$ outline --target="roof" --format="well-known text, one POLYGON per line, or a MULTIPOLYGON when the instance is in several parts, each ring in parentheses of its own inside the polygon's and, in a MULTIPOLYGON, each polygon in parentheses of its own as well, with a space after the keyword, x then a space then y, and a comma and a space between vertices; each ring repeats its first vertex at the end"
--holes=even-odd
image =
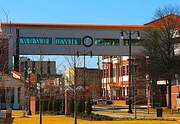
POLYGON ((12 70, 11 72, 21 77, 23 77, 23 75, 16 71, 12 70))
POLYGON ((10 75, 7 74, 0 71, 0 74, 3 75, 7 76, 8 77, 18 81, 24 84, 24 81, 20 79, 15 78, 10 75))
MULTIPOLYGON (((160 21, 162 18, 158 19, 154 21, 147 23, 143 25, 106 25, 90 24, 58 24, 42 23, 0 23, 0 26, 3 27, 33 27, 37 28, 35 27, 44 28, 80 28, 97 29, 146 29, 148 25, 149 26, 155 23, 156 22, 160 21)), ((180 17, 179 15, 169 14, 171 15, 168 15, 164 17, 163 18, 170 18, 168 17, 175 18, 180 17)))
MULTIPOLYGON (((153 21, 145 24, 144 25, 150 26, 154 25, 155 27, 158 23, 159 27, 161 24, 163 27, 164 24, 163 23, 164 21, 168 21, 169 19, 170 18, 177 21, 177 23, 180 23, 180 16, 178 15, 171 14, 169 15, 168 15, 153 21)), ((174 23, 174 22, 173 21, 173 23, 174 23)))
POLYGON ((93 24, 95 25, 91 24, 56 24, 40 23, 1 23, 1 27, 32 27, 47 28, 83 28, 98 29, 143 29, 147 27, 143 25, 97 25, 93 24))

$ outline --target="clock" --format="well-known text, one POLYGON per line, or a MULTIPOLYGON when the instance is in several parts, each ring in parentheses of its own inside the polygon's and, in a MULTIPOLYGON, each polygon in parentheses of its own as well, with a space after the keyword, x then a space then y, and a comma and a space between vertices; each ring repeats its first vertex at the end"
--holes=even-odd
POLYGON ((93 42, 93 41, 92 37, 88 36, 85 36, 83 39, 83 45, 87 47, 88 47, 92 46, 93 42))

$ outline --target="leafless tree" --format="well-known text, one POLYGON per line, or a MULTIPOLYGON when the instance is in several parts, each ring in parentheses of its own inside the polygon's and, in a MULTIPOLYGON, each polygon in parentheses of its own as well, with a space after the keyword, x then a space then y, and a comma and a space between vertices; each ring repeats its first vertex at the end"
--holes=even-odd
POLYGON ((6 109, 9 109, 10 108, 10 104, 12 99, 12 97, 14 94, 14 88, 12 87, 6 87, 5 90, 5 95, 6 105, 6 109))
POLYGON ((175 6, 167 5, 165 6, 157 9, 155 12, 152 22, 145 24, 147 26, 147 30, 143 31, 144 34, 142 38, 145 39, 144 50, 140 52, 143 54, 149 57, 148 68, 148 74, 154 86, 152 89, 154 91, 157 84, 157 81, 163 79, 167 80, 169 84, 169 102, 168 106, 171 110, 171 82, 174 78, 174 75, 179 73, 178 71, 179 67, 177 64, 179 60, 179 57, 175 54, 175 50, 179 49, 179 39, 180 17, 180 11, 179 6, 175 6))

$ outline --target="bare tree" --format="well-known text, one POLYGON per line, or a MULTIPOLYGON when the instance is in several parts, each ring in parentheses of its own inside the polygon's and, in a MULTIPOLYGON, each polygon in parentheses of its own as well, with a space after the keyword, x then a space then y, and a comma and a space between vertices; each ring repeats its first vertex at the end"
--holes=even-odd
POLYGON ((10 104, 12 99, 12 97, 14 93, 14 88, 12 87, 6 87, 5 90, 5 95, 6 105, 6 109, 9 109, 10 108, 10 104))
POLYGON ((145 39, 144 51, 140 52, 144 54, 144 56, 149 56, 149 67, 148 71, 149 77, 152 81, 154 86, 152 91, 155 91, 156 87, 157 81, 163 79, 167 80, 169 84, 169 102, 168 106, 171 110, 171 79, 172 81, 174 79, 174 75, 178 73, 178 68, 179 66, 177 64, 179 60, 179 56, 178 58, 174 51, 178 48, 179 44, 179 39, 180 17, 180 11, 179 6, 175 6, 167 5, 162 8, 158 8, 155 12, 153 19, 155 20, 151 22, 146 24, 144 24, 148 27, 146 31, 144 31, 144 35, 143 39, 145 39))

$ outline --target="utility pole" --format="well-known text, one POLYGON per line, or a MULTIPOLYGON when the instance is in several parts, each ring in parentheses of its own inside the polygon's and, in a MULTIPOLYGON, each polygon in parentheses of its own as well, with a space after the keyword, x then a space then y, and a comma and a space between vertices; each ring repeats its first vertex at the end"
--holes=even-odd
POLYGON ((37 76, 39 76, 38 80, 39 84, 39 124, 42 124, 42 112, 41 107, 42 109, 41 102, 41 83, 43 82, 41 82, 43 78, 42 77, 43 73, 42 68, 43 70, 42 63, 42 55, 40 50, 40 75, 37 76))
POLYGON ((77 98, 76 94, 77 96, 76 91, 76 58, 74 53, 74 124, 77 124, 77 120, 76 111, 76 96, 77 98))

